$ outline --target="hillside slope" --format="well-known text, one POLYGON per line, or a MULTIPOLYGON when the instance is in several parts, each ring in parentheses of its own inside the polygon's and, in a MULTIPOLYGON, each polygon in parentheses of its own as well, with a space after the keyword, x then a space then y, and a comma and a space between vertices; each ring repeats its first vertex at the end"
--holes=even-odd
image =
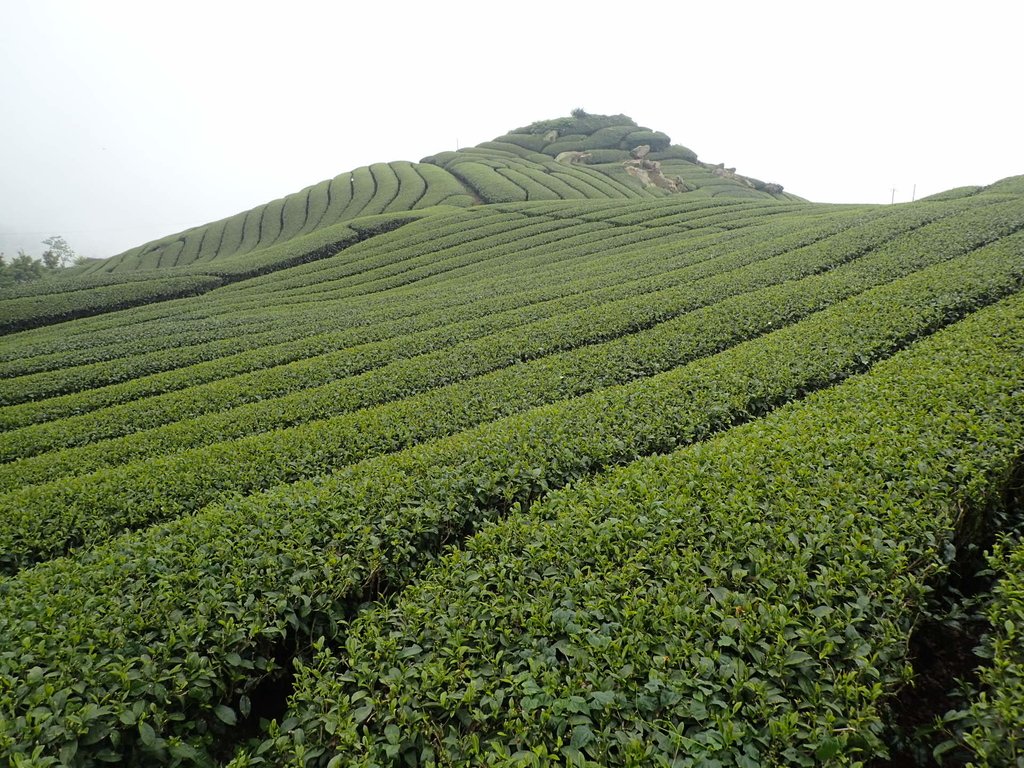
POLYGON ((234 216, 148 242, 105 261, 90 265, 85 274, 133 271, 206 264, 214 260, 251 254, 333 225, 366 216, 445 206, 466 206, 496 202, 561 199, 645 198, 675 194, 792 199, 777 186, 746 179, 720 167, 708 168, 689 149, 671 145, 667 135, 640 127, 628 116, 589 116, 538 122, 475 148, 443 153, 414 164, 404 161, 366 165, 234 216), (653 151, 645 160, 634 160, 628 151, 646 145, 653 151))
POLYGON ((924 754, 941 739, 961 759, 1002 766, 1017 758, 1024 602, 1012 579, 1024 449, 1024 180, 1020 177, 898 206, 824 205, 773 195, 654 192, 635 173, 674 167, 566 163, 565 152, 627 151, 586 147, 603 128, 551 138, 544 123, 501 138, 547 161, 492 146, 427 158, 423 164, 474 185, 578 183, 598 172, 609 190, 640 184, 636 195, 509 201, 375 213, 298 234, 276 245, 191 266, 89 276, 23 289, 0 302, 0 558, 0 755, 13 765, 777 765, 861 765, 907 747, 908 734, 895 731, 909 678, 925 677, 912 650, 927 618, 947 627, 968 610, 956 591, 967 581, 995 591, 998 626, 960 638, 964 656, 980 643, 997 659, 938 740, 914 742, 924 754), (995 585, 978 553, 1003 533, 1007 578, 995 585))

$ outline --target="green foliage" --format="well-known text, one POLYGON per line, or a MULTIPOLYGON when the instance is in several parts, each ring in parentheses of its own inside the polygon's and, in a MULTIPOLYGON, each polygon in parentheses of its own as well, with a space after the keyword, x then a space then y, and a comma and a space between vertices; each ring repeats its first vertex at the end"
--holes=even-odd
MULTIPOLYGON (((82 264, 82 260, 61 236, 53 236, 42 241, 47 247, 40 259, 35 259, 23 250, 19 250, 18 255, 8 262, 4 254, 0 253, 0 290, 36 281, 59 269, 82 264)), ((2 319, 0 319, 0 327, 2 327, 2 319)))
MULTIPOLYGON (((40 765, 224 765, 243 739, 263 734, 229 764, 453 764, 840 765, 881 758, 885 700, 907 678, 905 651, 931 577, 942 572, 978 510, 1003 499, 1023 444, 1024 208, 1012 179, 968 196, 905 206, 826 206, 779 198, 690 162, 684 148, 665 149, 663 169, 686 169, 690 195, 646 188, 617 161, 593 166, 559 163, 530 147, 544 136, 524 133, 434 157, 432 164, 380 163, 338 176, 263 207, 134 248, 85 274, 58 273, 0 291, 0 323, 8 323, 0 367, 0 762, 40 765), (275 707, 296 671, 296 693, 281 723, 258 724, 275 707)), ((1005 582, 992 602, 991 673, 958 717, 961 741, 994 766, 1016 759, 1012 729, 1019 710, 1015 562, 994 561, 1005 582)), ((577 113, 565 127, 591 146, 614 146, 643 129, 630 122, 577 113)))
POLYGON ((984 188, 984 191, 989 194, 997 193, 1011 195, 1018 195, 1024 193, 1024 175, 1018 175, 1002 179, 984 188))
POLYGON ((651 152, 662 152, 668 150, 671 144, 671 140, 665 133, 641 129, 628 134, 622 141, 622 147, 631 150, 637 146, 646 145, 650 146, 651 152))
POLYGON ((884 694, 902 682, 907 634, 920 611, 929 578, 944 569, 956 518, 995 501, 1024 433, 1024 398, 1012 395, 1024 373, 1024 300, 1019 296, 880 365, 873 373, 705 443, 641 462, 575 487, 485 530, 434 566, 395 602, 359 614, 337 654, 321 645, 317 660, 301 669, 283 735, 264 744, 266 758, 277 764, 324 765, 336 754, 355 764, 384 764, 399 755, 409 765, 442 763, 512 765, 527 754, 548 756, 554 765, 854 765, 882 753, 880 703, 884 694))
POLYGON ((45 267, 49 269, 70 266, 79 262, 79 257, 63 237, 59 236, 52 236, 42 241, 47 246, 47 250, 43 252, 41 259, 45 267))
MULTIPOLYGON (((8 687, 0 693, 0 746, 14 755, 44 743, 47 755, 63 754, 87 722, 91 743, 79 745, 78 761, 174 762, 169 744, 185 744, 207 762, 243 721, 247 702, 266 679, 280 679, 282 648, 305 647, 322 634, 339 639, 339 627, 368 596, 408 585, 453 537, 606 468, 694 442, 850 375, 1021 285, 1021 235, 998 239, 1020 228, 1020 203, 979 200, 936 205, 842 211, 767 203, 669 201, 517 204, 498 210, 449 213, 444 231, 431 216, 351 247, 343 256, 220 289, 194 306, 197 317, 238 312, 245 334, 268 301, 325 306, 323 317, 350 308, 350 331, 380 332, 371 306, 398 323, 404 314, 424 314, 424 335, 369 349, 363 361, 335 354, 333 374, 317 360, 284 372, 273 387, 293 387, 295 409, 316 399, 299 384, 310 374, 337 382, 323 390, 322 406, 359 390, 337 377, 346 364, 381 368, 360 380, 384 403, 296 430, 286 459, 284 430, 225 451, 220 461, 174 449, 108 498, 135 499, 129 515, 166 515, 145 496, 164 487, 187 498, 226 488, 258 464, 314 474, 333 467, 335 473, 248 497, 230 496, 175 520, 112 538, 100 535, 71 557, 37 564, 0 582, 0 636, 20 639, 18 658, 0 657, 8 687), (477 309, 476 339, 463 344, 469 326, 444 332, 442 319, 460 300, 477 309), (523 292, 538 291, 514 324, 494 309, 504 286, 511 311, 523 292), (559 294, 540 277, 568 273, 563 303, 545 320, 535 314, 559 294), (575 222, 580 240, 568 248, 566 222, 575 222), (427 358, 415 360, 416 345, 437 345, 427 358), (584 286, 601 291, 574 305, 584 286)), ((104 483, 94 484, 91 507, 66 506, 66 515, 20 540, 61 530, 85 542, 85 526, 133 527, 141 523, 101 512, 104 483)), ((998 347, 1021 337, 1008 326, 1006 332, 958 339, 951 348, 973 347, 1003 382, 1017 375, 998 347)), ((339 336, 319 339, 324 350, 360 354, 339 336)), ((311 744, 319 747, 317 712, 301 712, 311 744)), ((281 425, 282 409, 269 408, 259 419, 270 427, 281 425)), ((74 494, 92 484, 81 477, 65 489, 74 494)), ((937 362, 946 383, 956 360, 937 362)), ((282 325, 302 318, 302 310, 281 313, 282 325)), ((593 743, 579 730, 577 749, 593 743)), ((188 314, 171 313, 176 330, 188 314)), ((234 423, 222 418, 209 434, 234 423)))
POLYGON ((0 287, 26 283, 40 279, 43 275, 43 263, 23 251, 19 251, 18 255, 12 259, 9 264, 5 262, 2 254, 0 254, 0 287))
POLYGON ((524 133, 512 133, 498 137, 493 141, 503 143, 516 145, 528 150, 539 153, 543 151, 545 145, 549 143, 540 135, 524 133))
POLYGON ((0 300, 0 332, 9 332, 93 314, 99 311, 109 312, 141 304, 203 293, 221 284, 223 280, 212 276, 182 276, 155 279, 143 282, 130 282, 112 286, 94 288, 69 292, 58 297, 54 294, 5 300, 0 300))
POLYGON ((623 149, 622 143, 626 136, 632 133, 636 130, 635 126, 620 124, 603 128, 590 135, 584 143, 585 150, 606 149, 623 149))
POLYGON ((450 166, 448 170, 468 187, 484 202, 491 203, 522 201, 527 199, 527 191, 487 165, 472 161, 465 161, 450 166))
POLYGON ((939 201, 957 199, 973 196, 984 188, 977 186, 966 186, 948 190, 932 195, 925 197, 919 199, 922 201, 939 201))
POLYGON ((691 163, 696 163, 698 159, 696 153, 686 147, 679 145, 671 145, 664 149, 658 151, 654 151, 650 154, 651 159, 660 161, 671 160, 682 160, 691 163))
POLYGON ((554 141, 546 145, 543 150, 545 154, 553 157, 557 156, 560 152, 569 151, 581 151, 585 148, 588 136, 583 134, 568 134, 560 136, 554 141))
MULTIPOLYGON (((1024 757, 1024 618, 1024 548, 1016 538, 1004 537, 989 556, 989 566, 998 579, 986 612, 989 628, 976 652, 980 655, 979 682, 973 688, 970 699, 962 709, 946 714, 945 720, 954 737, 939 747, 940 753, 954 747, 960 747, 968 752, 972 760, 969 765, 984 768, 1018 765, 1024 757)), ((1014 507, 1009 511, 1019 516, 1022 501, 1020 485, 1021 458, 1018 454, 1015 472, 1009 473, 1009 498, 1014 507)))
MULTIPOLYGON (((529 200, 599 196, 632 197, 658 197, 667 194, 663 189, 649 189, 617 168, 591 169, 589 178, 561 179, 554 185, 540 182, 537 173, 570 173, 550 168, 549 158, 563 151, 594 151, 629 150, 641 143, 649 143, 656 153, 668 148, 668 136, 640 127, 626 115, 591 115, 578 108, 571 117, 538 122, 475 147, 424 157, 419 166, 436 166, 440 171, 407 173, 410 163, 379 163, 349 171, 313 186, 232 217, 157 239, 98 263, 82 267, 87 274, 185 267, 258 254, 270 247, 358 217, 432 207, 441 203, 460 206, 529 200), (458 173, 454 169, 466 162, 515 172, 490 174, 472 166, 458 173), (555 131, 558 139, 550 141, 550 131, 555 131)), ((751 189, 737 182, 718 179, 710 193, 752 197, 751 189)), ((667 156, 693 161, 696 155, 680 147, 668 150, 667 156)), ((604 157, 595 164, 616 162, 604 157)))

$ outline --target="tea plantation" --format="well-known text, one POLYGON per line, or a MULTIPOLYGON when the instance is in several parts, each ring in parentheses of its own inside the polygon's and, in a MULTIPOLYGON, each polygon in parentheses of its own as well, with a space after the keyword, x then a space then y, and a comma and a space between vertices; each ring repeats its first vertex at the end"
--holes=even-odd
POLYGON ((815 204, 716 164, 623 116, 576 115, 529 125, 474 148, 359 168, 247 212, 148 243, 72 274, 0 290, 0 765, 403 766, 767 766, 1024 765, 1024 309, 1024 176, 892 206, 815 204))

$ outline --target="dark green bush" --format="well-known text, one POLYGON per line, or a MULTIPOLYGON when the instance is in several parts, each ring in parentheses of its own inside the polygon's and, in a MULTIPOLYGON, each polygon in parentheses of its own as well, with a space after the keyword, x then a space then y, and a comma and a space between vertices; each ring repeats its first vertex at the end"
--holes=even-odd
POLYGON ((685 146, 677 145, 671 145, 663 150, 653 151, 653 146, 650 157, 655 160, 661 161, 666 160, 681 160, 693 163, 697 163, 697 154, 685 146))
POLYGON ((621 145, 623 149, 631 150, 640 145, 649 145, 652 152, 661 152, 667 149, 671 145, 671 141, 670 137, 661 132, 644 129, 632 132, 624 138, 621 145))
POLYGON ((513 133, 498 137, 494 141, 515 145, 539 153, 543 151, 544 147, 547 143, 541 135, 517 133, 513 133))
POLYGON ((560 137, 553 142, 546 145, 544 149, 544 154, 549 155, 553 157, 564 151, 582 151, 585 147, 586 142, 588 137, 581 134, 569 134, 560 137))

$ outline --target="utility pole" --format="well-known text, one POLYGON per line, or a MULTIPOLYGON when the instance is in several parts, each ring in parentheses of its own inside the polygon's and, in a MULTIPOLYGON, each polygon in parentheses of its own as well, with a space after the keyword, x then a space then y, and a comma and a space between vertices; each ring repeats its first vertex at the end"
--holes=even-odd
POLYGON ((891 203, 889 204, 894 204, 894 200, 896 188, 892 188, 891 193, 892 191, 891 198, 891 203))
POLYGON ((912 197, 912 201, 913 203, 916 199, 916 182, 913 186, 912 197))

